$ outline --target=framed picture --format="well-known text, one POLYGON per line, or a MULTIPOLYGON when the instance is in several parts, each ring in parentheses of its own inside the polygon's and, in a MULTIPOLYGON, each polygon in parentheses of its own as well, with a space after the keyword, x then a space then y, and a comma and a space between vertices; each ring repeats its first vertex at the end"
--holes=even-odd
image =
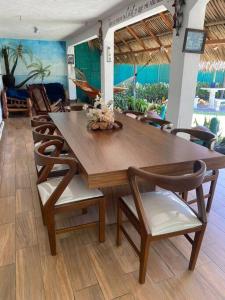
POLYGON ((186 28, 183 47, 183 52, 191 53, 195 53, 199 54, 204 53, 205 44, 206 40, 206 32, 203 30, 194 29, 186 28))
POLYGON ((74 55, 72 54, 68 54, 67 57, 67 64, 74 64, 74 55))

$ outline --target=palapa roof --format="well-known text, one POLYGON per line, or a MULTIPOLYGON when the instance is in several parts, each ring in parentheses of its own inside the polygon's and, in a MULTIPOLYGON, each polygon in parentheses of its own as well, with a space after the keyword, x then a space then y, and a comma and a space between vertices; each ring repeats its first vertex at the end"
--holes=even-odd
MULTIPOLYGON (((139 64, 143 65, 147 63, 150 64, 166 64, 170 63, 173 25, 173 19, 170 12, 166 11, 119 30, 115 32, 115 64, 139 64)), ((211 0, 207 6, 205 21, 205 29, 207 33, 207 39, 204 54, 201 55, 201 61, 200 68, 204 70, 214 70, 225 69, 225 0, 211 0)))

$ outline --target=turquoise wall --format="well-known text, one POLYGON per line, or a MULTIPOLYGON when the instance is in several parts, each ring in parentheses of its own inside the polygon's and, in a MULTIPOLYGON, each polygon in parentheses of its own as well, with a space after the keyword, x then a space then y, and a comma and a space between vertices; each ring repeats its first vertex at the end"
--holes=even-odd
MULTIPOLYGON (((88 43, 84 43, 79 45, 75 46, 75 66, 84 73, 90 85, 96 88, 100 88, 101 84, 100 75, 100 55, 99 50, 89 48, 88 43)), ((79 89, 77 89, 77 95, 79 99, 86 100, 87 97, 85 93, 84 93, 79 89)))
MULTIPOLYGON (((90 49, 88 43, 84 43, 75 47, 76 67, 80 69, 86 76, 89 83, 94 87, 100 88, 100 54, 98 50, 90 49)), ((155 83, 162 82, 169 83, 169 79, 170 65, 163 64, 165 65, 153 65, 147 66, 143 68, 143 66, 138 66, 137 69, 138 76, 137 77, 137 81, 142 84, 149 83, 155 83)), ((114 81, 115 85, 116 85, 128 79, 134 75, 134 65, 121 64, 123 65, 114 65, 114 81)), ((207 83, 210 85, 213 81, 214 72, 198 72, 198 81, 203 83, 207 83)), ((223 84, 225 77, 225 72, 216 72, 216 83, 223 84)), ((86 97, 79 89, 78 92, 78 97, 82 99, 86 97)))
MULTIPOLYGON (((0 49, 4 46, 11 46, 15 47, 20 43, 27 49, 32 53, 32 57, 26 56, 27 65, 40 61, 44 67, 49 66, 49 69, 51 72, 50 76, 45 78, 44 81, 45 83, 54 82, 59 82, 63 84, 66 89, 67 87, 67 75, 66 52, 66 43, 63 41, 54 41, 32 40, 22 40, 12 39, 0 38, 0 49)), ((28 77, 28 73, 33 69, 27 67, 21 60, 19 60, 15 73, 16 84, 21 82, 28 77)), ((28 84, 41 82, 40 77, 35 79, 31 79, 28 84)), ((2 58, 1 60, 2 73, 4 74, 5 68, 4 63, 2 58)), ((12 68, 12 60, 10 63, 10 68, 12 68)))

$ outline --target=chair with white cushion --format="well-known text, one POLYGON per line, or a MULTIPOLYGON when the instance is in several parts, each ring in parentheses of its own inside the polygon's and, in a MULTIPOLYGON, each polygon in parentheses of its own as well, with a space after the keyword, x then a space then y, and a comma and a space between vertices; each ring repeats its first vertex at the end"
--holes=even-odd
POLYGON ((125 196, 120 198, 118 203, 117 226, 117 245, 121 245, 121 233, 123 233, 136 251, 140 259, 139 282, 144 283, 145 281, 146 271, 150 245, 152 241, 183 234, 192 245, 192 249, 189 267, 190 271, 194 269, 207 223, 206 214, 203 198, 202 183, 206 169, 205 163, 201 161, 197 161, 194 165, 194 169, 193 173, 179 176, 167 176, 154 174, 132 167, 128 168, 128 176, 131 188, 132 195, 125 196), (198 212, 195 211, 174 192, 180 192, 184 188, 188 190, 196 189, 197 195, 198 212), (123 212, 140 235, 141 239, 141 245, 139 250, 129 235, 123 224, 122 217, 123 212), (144 193, 140 194, 137 179, 147 180, 152 185, 160 187, 163 190, 144 193), (193 232, 196 233, 193 240, 188 234, 193 232))
POLYGON ((88 189, 80 175, 77 175, 78 163, 75 158, 69 157, 58 157, 61 151, 64 143, 60 140, 54 140, 46 142, 35 148, 35 158, 36 164, 42 166, 43 168, 38 178, 37 184, 44 223, 47 225, 51 254, 56 256, 56 234, 57 234, 92 226, 98 224, 99 230, 99 241, 102 242, 105 240, 105 199, 103 193, 98 189, 88 189), (63 228, 55 228, 55 215, 69 211, 79 209, 87 209, 88 207, 97 205, 99 210, 99 221, 63 228), (48 176, 55 164, 60 165, 68 165, 68 170, 64 176, 58 177, 50 177, 48 176), (49 157, 45 154, 45 149, 50 146, 54 146, 56 148, 49 157))
MULTIPOLYGON (((205 127, 197 126, 199 127, 188 129, 182 129, 180 128, 171 130, 171 134, 176 135, 180 133, 188 134, 190 138, 190 141, 193 142, 197 143, 213 151, 216 140, 216 138, 214 134, 206 128, 205 127)), ((207 170, 206 175, 203 181, 203 183, 210 182, 210 185, 208 193, 204 195, 204 199, 207 199, 206 212, 210 212, 211 207, 214 196, 215 191, 218 177, 219 175, 219 170, 207 170)), ((185 191, 181 194, 183 194, 183 199, 189 203, 190 204, 195 203, 197 199, 188 199, 188 193, 189 192, 185 191)))

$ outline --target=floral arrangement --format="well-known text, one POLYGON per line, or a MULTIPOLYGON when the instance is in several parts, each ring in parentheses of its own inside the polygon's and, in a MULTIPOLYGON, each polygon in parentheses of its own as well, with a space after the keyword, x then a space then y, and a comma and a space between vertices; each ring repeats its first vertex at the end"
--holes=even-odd
POLYGON ((98 129, 102 130, 111 129, 118 129, 121 127, 119 123, 115 121, 115 118, 113 109, 112 102, 105 103, 105 102, 101 97, 97 96, 94 103, 94 107, 90 109, 88 105, 84 105, 83 108, 87 112, 88 122, 88 128, 94 130, 98 130, 98 129))

